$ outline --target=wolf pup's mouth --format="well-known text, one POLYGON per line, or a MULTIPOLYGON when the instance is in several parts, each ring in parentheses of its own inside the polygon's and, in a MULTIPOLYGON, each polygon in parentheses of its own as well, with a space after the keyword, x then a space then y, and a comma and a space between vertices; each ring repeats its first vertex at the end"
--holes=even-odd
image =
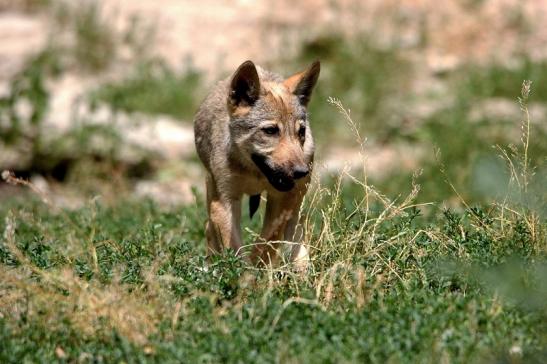
POLYGON ((284 192, 288 192, 293 188, 295 184, 293 179, 288 176, 282 171, 273 167, 269 164, 267 160, 264 156, 256 154, 252 154, 251 158, 256 165, 265 176, 273 187, 279 191, 284 192))

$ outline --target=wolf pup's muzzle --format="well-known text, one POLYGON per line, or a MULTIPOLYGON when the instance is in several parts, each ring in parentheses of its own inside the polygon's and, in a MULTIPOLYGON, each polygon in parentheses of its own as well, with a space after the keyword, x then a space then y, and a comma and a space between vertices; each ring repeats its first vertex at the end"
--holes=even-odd
POLYGON ((309 170, 308 166, 304 165, 294 167, 292 171, 287 171, 281 168, 275 166, 264 156, 257 154, 252 154, 252 159, 259 169, 265 176, 273 187, 279 191, 284 192, 290 191, 295 186, 295 180, 305 177, 309 174, 309 170))

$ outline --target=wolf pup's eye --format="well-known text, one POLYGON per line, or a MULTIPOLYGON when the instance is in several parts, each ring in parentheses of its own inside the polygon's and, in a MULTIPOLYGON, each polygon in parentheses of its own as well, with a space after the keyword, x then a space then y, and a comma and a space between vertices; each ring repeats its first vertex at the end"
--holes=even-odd
POLYGON ((270 126, 268 127, 262 128, 262 131, 267 134, 270 135, 275 135, 279 134, 279 127, 275 126, 270 126))
POLYGON ((304 126, 300 126, 299 131, 298 129, 298 134, 300 138, 304 138, 305 136, 306 131, 306 127, 304 126))

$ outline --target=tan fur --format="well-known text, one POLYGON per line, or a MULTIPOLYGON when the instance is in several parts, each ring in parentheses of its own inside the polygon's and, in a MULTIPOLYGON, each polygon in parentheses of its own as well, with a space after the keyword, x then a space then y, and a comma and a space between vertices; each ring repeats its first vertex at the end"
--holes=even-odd
POLYGON ((283 83, 287 90, 290 90, 290 92, 294 91, 296 87, 302 76, 303 72, 300 72, 286 79, 283 83))
MULTIPOLYGON (((310 179, 314 148, 309 122, 306 118, 306 105, 319 73, 319 63, 314 63, 307 71, 301 72, 285 80, 279 76, 255 66, 249 61, 241 65, 232 77, 218 83, 200 107, 194 119, 195 139, 198 154, 206 169, 207 204, 209 217, 206 228, 206 235, 209 254, 219 253, 222 249, 231 248, 241 253, 242 240, 240 223, 242 198, 245 194, 251 196, 266 192, 267 202, 261 237, 249 256, 255 264, 273 264, 278 260, 277 245, 280 240, 299 240, 301 234, 297 230, 299 209, 310 179), (264 130, 268 128, 278 130, 274 135, 264 130)), ((290 256, 298 265, 307 260, 307 250, 303 246, 295 245, 290 256)))

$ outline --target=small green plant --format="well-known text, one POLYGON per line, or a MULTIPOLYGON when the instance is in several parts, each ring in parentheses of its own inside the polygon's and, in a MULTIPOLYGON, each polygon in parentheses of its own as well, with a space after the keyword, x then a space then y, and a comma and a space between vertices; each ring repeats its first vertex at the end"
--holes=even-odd
POLYGON ((46 86, 47 80, 57 78, 63 71, 61 60, 62 52, 55 47, 48 47, 29 60, 27 64, 10 82, 8 95, 0 99, 0 146, 18 153, 20 161, 17 166, 18 175, 28 176, 38 174, 61 181, 78 178, 82 181, 86 179, 110 179, 114 173, 126 177, 142 177, 152 171, 150 161, 155 156, 143 153, 139 148, 128 143, 124 146, 118 131, 111 126, 91 125, 82 120, 68 131, 59 135, 51 135, 44 126, 44 121, 48 111, 50 99, 50 93, 46 86), (134 157, 130 160, 124 160, 122 148, 133 153, 134 157))
MULTIPOLYGON (((463 199, 470 204, 479 203, 487 203, 508 197, 516 203, 519 187, 529 183, 533 193, 528 193, 529 205, 538 210, 545 209, 545 194, 540 182, 546 172, 544 156, 547 151, 547 135, 543 128, 535 128, 531 139, 529 115, 524 107, 524 120, 529 120, 520 125, 521 133, 516 133, 515 122, 505 122, 492 118, 485 117, 472 121, 469 114, 473 100, 464 95, 460 95, 454 104, 435 113, 423 121, 423 125, 412 132, 411 136, 415 143, 427 147, 430 152, 420 163, 421 173, 417 181, 422 187, 422 193, 419 197, 419 201, 447 201, 452 205, 463 199), (514 147, 522 133, 520 147, 514 147), (496 147, 503 158, 499 158, 495 152, 496 147), (529 170, 525 174, 522 169, 529 170)), ((408 173, 396 172, 389 177, 374 183, 382 183, 385 192, 389 195, 400 193, 401 187, 409 184, 411 178, 408 173)), ((520 98, 527 103, 528 95, 520 98)))
POLYGON ((0 141, 9 146, 13 146, 20 143, 24 144, 29 142, 34 150, 39 149, 42 130, 42 122, 47 110, 50 96, 45 84, 47 78, 56 76, 62 71, 56 48, 47 48, 30 59, 27 64, 11 81, 8 95, 0 99, 0 141))
POLYGON ((492 65, 488 66, 473 66, 463 67, 460 71, 456 73, 456 77, 460 82, 461 92, 473 98, 503 97, 513 99, 518 96, 518 89, 523 80, 534 80, 534 100, 543 102, 547 101, 547 62, 543 61, 534 61, 528 58, 524 57, 516 61, 514 66, 492 65))
POLYGON ((97 2, 85 2, 77 7, 71 8, 69 15, 68 25, 70 30, 74 36, 74 44, 71 48, 71 52, 77 65, 86 71, 95 72, 105 69, 115 59, 119 41, 116 37, 116 33, 102 15, 100 7, 97 2))
POLYGON ((103 102, 109 104, 113 109, 128 112, 141 112, 149 114, 165 114, 181 119, 190 119, 195 112, 199 99, 201 79, 200 74, 190 68, 186 73, 178 74, 161 62, 152 61, 139 65, 128 78, 120 81, 104 85, 90 95, 93 103, 103 102))
POLYGON ((313 132, 321 138, 327 136, 332 139, 333 132, 339 139, 343 136, 337 122, 338 118, 337 112, 325 102, 330 96, 334 95, 352 105, 351 113, 355 120, 361 121, 358 125, 359 129, 368 135, 374 132, 379 140, 395 136, 398 132, 401 120, 397 115, 397 110, 401 109, 400 103, 405 96, 412 73, 411 65, 394 49, 379 48, 368 38, 356 37, 348 40, 338 36, 323 36, 306 43, 301 50, 300 62, 305 63, 313 60, 320 59, 322 63, 321 80, 314 94, 310 107, 310 112, 315 126, 313 132))

